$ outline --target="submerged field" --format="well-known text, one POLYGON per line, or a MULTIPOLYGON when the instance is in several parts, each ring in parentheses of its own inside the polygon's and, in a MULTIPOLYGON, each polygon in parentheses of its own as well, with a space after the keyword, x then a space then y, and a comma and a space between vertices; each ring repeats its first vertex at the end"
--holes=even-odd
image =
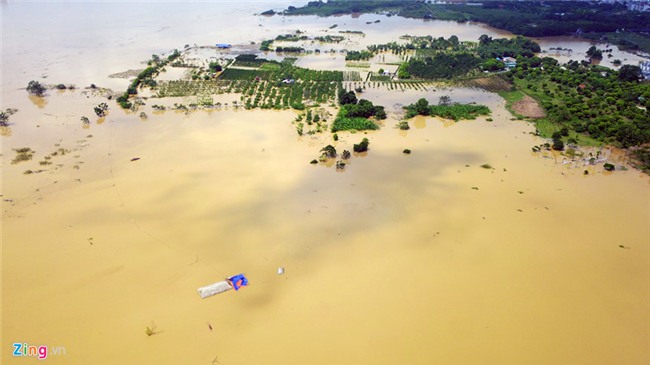
MULTIPOLYGON (((90 81, 77 74, 77 90, 49 91, 45 98, 30 97, 21 87, 40 67, 13 62, 3 93, 6 106, 19 109, 2 135, 2 364, 16 364, 38 360, 12 356, 12 342, 65 347, 65 355, 49 353, 48 364, 158 364, 447 363, 464 364, 643 363, 648 357, 650 298, 650 231, 650 178, 627 166, 627 156, 616 150, 601 147, 583 151, 616 164, 615 172, 549 151, 532 152, 531 148, 549 141, 534 135, 534 125, 513 118, 500 95, 474 88, 429 83, 415 84, 366 82, 363 97, 386 108, 388 116, 376 131, 324 133, 298 135, 294 121, 304 111, 244 109, 237 93, 215 95, 211 101, 222 106, 203 110, 153 110, 152 104, 197 103, 196 95, 149 100, 138 112, 124 111, 111 101, 106 117, 94 117, 93 107, 107 100, 98 92, 85 89, 90 81), (414 116, 407 131, 397 128, 406 106, 423 97, 435 102, 441 97, 489 106, 492 115, 458 122, 432 117, 414 116), (350 150, 365 137, 370 141, 368 152, 354 153, 343 171, 330 162, 311 165, 324 145, 350 150), (243 289, 201 300, 196 289, 242 271, 252 283, 243 289)), ((243 29, 272 29, 272 35, 297 27, 363 29, 372 41, 386 36, 364 24, 371 18, 364 16, 319 20, 253 20, 243 29)), ((429 23, 390 19, 396 31, 430 32, 429 23)), ((297 65, 337 64, 341 71, 349 71, 340 60, 317 56, 299 59, 297 65)), ((243 23, 249 13, 236 7, 224 9, 224 25, 237 14, 243 23)), ((47 81, 70 75, 51 60, 47 81)), ((466 35, 486 30, 476 25, 462 25, 466 35)), ((215 19, 198 20, 196 25, 208 30, 215 19)), ((109 81, 126 90, 126 81, 105 78, 109 81)), ((344 81, 349 90, 364 81, 344 81)), ((337 112, 325 101, 323 114, 337 112)), ((103 72, 87 71, 102 80, 103 72)))

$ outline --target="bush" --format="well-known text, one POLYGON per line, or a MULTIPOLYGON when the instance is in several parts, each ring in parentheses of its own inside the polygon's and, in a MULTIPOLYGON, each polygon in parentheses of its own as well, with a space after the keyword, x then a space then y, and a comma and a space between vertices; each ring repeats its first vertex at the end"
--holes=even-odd
POLYGON ((354 144, 353 146, 353 150, 358 153, 362 152, 366 152, 368 149, 369 141, 367 138, 363 138, 362 142, 358 144, 354 144))
POLYGON ((605 163, 603 166, 606 171, 613 171, 615 170, 615 166, 614 165, 609 163, 605 163))
POLYGON ((380 128, 372 121, 368 119, 364 118, 355 118, 337 117, 333 123, 331 131, 334 132, 346 130, 376 130, 380 128))
POLYGON ((107 109, 108 111, 108 106, 106 103, 102 103, 95 107, 94 108, 95 114, 99 117, 104 117, 106 114, 107 109))
POLYGON ((337 156, 337 152, 335 148, 331 145, 327 145, 327 146, 321 149, 322 155, 323 156, 329 158, 334 158, 337 156))
POLYGON ((55 87, 59 90, 65 90, 68 88, 63 84, 59 84, 55 87))
POLYGON ((25 89, 31 94, 37 96, 43 96, 44 92, 45 92, 46 88, 37 81, 31 80, 28 84, 27 88, 25 89))
POLYGON ((357 103, 357 99, 355 93, 352 91, 347 92, 343 89, 342 88, 339 92, 338 97, 339 103, 340 105, 355 104, 357 103))
POLYGON ((209 68, 211 72, 218 72, 222 71, 222 66, 217 62, 210 62, 209 64, 209 68))

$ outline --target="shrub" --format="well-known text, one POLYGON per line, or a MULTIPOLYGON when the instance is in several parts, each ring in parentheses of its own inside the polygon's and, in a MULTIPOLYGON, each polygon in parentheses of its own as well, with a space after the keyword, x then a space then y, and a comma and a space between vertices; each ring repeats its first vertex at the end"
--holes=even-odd
POLYGON ((334 158, 337 156, 337 152, 335 148, 331 145, 327 145, 327 146, 321 149, 322 155, 323 156, 329 158, 334 158))
POLYGON ((375 130, 379 128, 374 122, 365 118, 353 118, 337 117, 333 123, 331 131, 334 132, 346 130, 375 130))
POLYGON ((364 152, 368 150, 369 141, 367 138, 363 138, 362 142, 358 144, 354 144, 353 146, 353 150, 356 152, 364 152))
POLYGON ((26 89, 30 94, 38 96, 43 96, 44 92, 45 92, 46 88, 37 81, 31 80, 28 84, 28 85, 26 89))
POLYGON ((104 117, 106 114, 107 109, 108 111, 108 105, 105 103, 100 103, 99 105, 94 107, 95 114, 99 117, 104 117))
POLYGON ((615 170, 615 166, 614 165, 609 163, 605 163, 603 166, 606 171, 613 171, 615 170))
POLYGON ((400 121, 398 124, 398 128, 401 130, 409 130, 410 128, 410 127, 407 121, 400 121))

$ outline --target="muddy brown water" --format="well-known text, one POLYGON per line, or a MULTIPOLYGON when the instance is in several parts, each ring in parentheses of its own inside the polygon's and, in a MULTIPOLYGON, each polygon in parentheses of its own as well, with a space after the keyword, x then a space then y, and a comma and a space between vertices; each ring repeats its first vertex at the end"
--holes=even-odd
MULTIPOLYGON (((414 117, 409 131, 398 131, 395 118, 386 120, 381 130, 367 133, 340 133, 337 143, 326 135, 299 137, 292 124, 295 112, 224 110, 186 113, 150 111, 146 121, 111 104, 107 118, 92 117, 92 107, 102 100, 79 91, 51 92, 43 101, 3 83, 4 108, 17 107, 10 135, 2 137, 2 364, 37 363, 33 358, 12 356, 13 342, 66 348, 66 355, 49 354, 47 361, 54 364, 135 364, 150 363, 225 364, 372 363, 627 364, 644 362, 649 358, 650 326, 650 178, 634 169, 605 173, 600 165, 562 164, 562 156, 534 154, 530 148, 545 141, 530 134, 535 128, 524 122, 512 120, 499 96, 474 89, 431 87, 426 91, 368 89, 363 97, 386 106, 390 114, 423 96, 433 101, 446 94, 456 101, 484 103, 492 108, 493 123, 484 118, 456 123, 433 118, 414 117), (371 141, 369 153, 354 154, 344 171, 310 163, 321 147, 332 142, 339 152, 366 137, 371 141), (195 289, 241 271, 250 278, 250 287, 201 300, 195 289), (35 153, 32 161, 11 164, 15 148, 30 147, 35 153), (84 129, 80 116, 89 116, 91 124, 84 129), (146 336, 147 327, 155 326, 157 334, 146 336), (38 164, 49 154, 52 165, 38 164), (67 153, 50 156, 61 147, 67 153), (23 175, 25 169, 44 172, 23 175)), ((6 78, 16 85, 38 73, 29 65, 24 72, 6 78)), ((616 165, 624 165, 625 157, 605 151, 616 165)), ((69 73, 50 65, 52 77, 69 73)), ((322 23, 353 21, 349 16, 322 23)), ((101 79, 114 71, 96 72, 101 79)), ((130 64, 114 72, 139 66, 130 64)))

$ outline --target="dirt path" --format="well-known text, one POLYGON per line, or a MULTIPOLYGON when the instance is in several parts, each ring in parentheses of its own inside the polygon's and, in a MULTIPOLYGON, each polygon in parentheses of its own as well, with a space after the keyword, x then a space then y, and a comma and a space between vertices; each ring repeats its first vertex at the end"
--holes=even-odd
POLYGON ((512 104, 512 110, 516 113, 521 115, 525 117, 534 118, 540 118, 545 116, 545 112, 543 108, 535 100, 526 94, 521 100, 517 101, 512 104))

